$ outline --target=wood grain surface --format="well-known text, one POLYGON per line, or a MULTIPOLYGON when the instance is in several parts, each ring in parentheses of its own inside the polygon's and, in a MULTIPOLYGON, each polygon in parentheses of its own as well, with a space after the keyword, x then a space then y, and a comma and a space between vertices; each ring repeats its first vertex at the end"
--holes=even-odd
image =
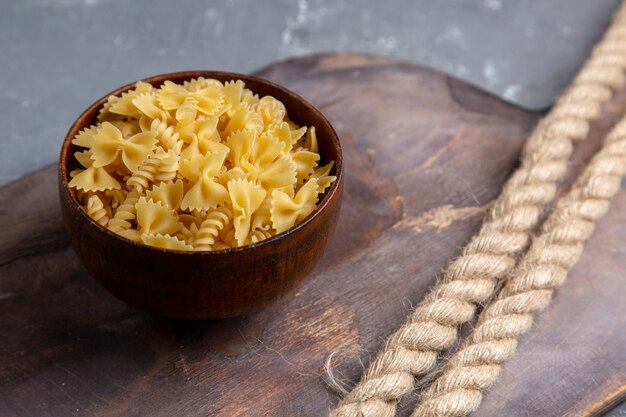
MULTIPOLYGON (((539 116, 513 107, 436 72, 411 64, 366 55, 317 55, 288 61, 261 70, 260 75, 301 93, 328 116, 342 140, 345 162, 345 194, 337 231, 317 269, 295 289, 263 310, 237 318, 210 322, 189 322, 164 319, 131 308, 104 291, 89 277, 68 245, 59 214, 55 166, 43 170, 0 188, 0 416, 58 416, 81 415, 112 416, 323 416, 337 398, 324 381, 324 364, 329 354, 336 351, 332 363, 337 378, 352 384, 388 335, 401 323, 411 307, 435 281, 438 273, 460 250, 479 226, 483 215, 516 165, 521 145, 539 116)), ((626 395, 626 191, 622 189, 586 246, 584 254, 548 310, 539 316, 531 333, 522 338, 517 354, 508 362, 498 383, 488 393, 476 416, 590 416, 599 414, 626 395)), ((603 135, 626 108, 625 91, 607 107, 605 116, 593 125, 591 136, 577 147, 571 167, 575 174, 597 148, 603 135)), ((407 416, 415 397, 402 402, 400 415, 407 416)))

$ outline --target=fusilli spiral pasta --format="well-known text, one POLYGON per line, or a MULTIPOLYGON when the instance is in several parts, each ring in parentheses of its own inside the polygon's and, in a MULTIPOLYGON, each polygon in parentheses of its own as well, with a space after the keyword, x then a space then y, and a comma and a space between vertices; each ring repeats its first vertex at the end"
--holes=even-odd
POLYGON ((250 233, 248 237, 247 244, 254 244, 259 242, 272 236, 272 233, 268 230, 257 229, 255 230, 253 229, 250 233))
POLYGON ((159 156, 160 161, 159 164, 157 174, 155 178, 157 182, 172 181, 176 179, 178 174, 179 166, 180 155, 173 150, 169 150, 168 152, 159 156))
POLYGON ((158 119, 154 119, 150 126, 150 131, 154 133, 156 137, 164 148, 167 150, 171 150, 178 154, 182 153, 182 148, 184 144, 180 139, 178 132, 175 131, 174 127, 169 125, 166 121, 158 119))
POLYGON ((113 218, 108 221, 108 228, 114 232, 120 232, 131 228, 133 223, 130 223, 136 219, 136 211, 135 204, 138 202, 140 195, 139 191, 135 189, 127 194, 126 197, 116 210, 113 218))
POLYGON ((98 223, 102 226, 106 226, 109 221, 109 216, 102 200, 98 195, 94 194, 88 198, 86 210, 88 215, 98 223))
POLYGON ((219 207, 209 214, 202 222, 196 234, 193 242, 194 250, 210 250, 215 243, 220 232, 229 223, 232 216, 232 211, 226 207, 219 207))
POLYGON ((139 168, 126 182, 127 187, 130 189, 135 189, 141 193, 149 188, 156 180, 157 175, 158 175, 163 153, 158 151, 149 156, 139 168))

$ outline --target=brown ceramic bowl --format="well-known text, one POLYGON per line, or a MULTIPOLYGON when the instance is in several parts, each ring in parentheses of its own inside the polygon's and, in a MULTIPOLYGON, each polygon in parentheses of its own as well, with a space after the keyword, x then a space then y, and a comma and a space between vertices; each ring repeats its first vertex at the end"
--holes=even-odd
POLYGON ((285 104, 290 118, 299 125, 316 126, 322 164, 335 160, 334 173, 338 178, 320 199, 318 207, 310 216, 290 230, 253 245, 213 252, 186 252, 156 248, 132 242, 102 227, 90 218, 80 206, 72 190, 68 189, 69 172, 77 166, 73 153, 78 150, 70 140, 82 129, 94 124, 99 110, 110 94, 117 95, 132 88, 134 83, 121 87, 93 103, 73 124, 65 137, 60 156, 59 171, 60 204, 65 225, 75 251, 89 273, 106 289, 125 302, 160 315, 178 318, 204 320, 235 316, 262 306, 291 288, 311 271, 321 256, 335 228, 339 214, 343 185, 341 149, 337 135, 327 119, 315 108, 301 97, 283 87, 259 78, 235 73, 196 71, 163 74, 142 80, 159 87, 166 79, 179 83, 200 76, 225 81, 241 78, 254 93, 273 96, 285 104))

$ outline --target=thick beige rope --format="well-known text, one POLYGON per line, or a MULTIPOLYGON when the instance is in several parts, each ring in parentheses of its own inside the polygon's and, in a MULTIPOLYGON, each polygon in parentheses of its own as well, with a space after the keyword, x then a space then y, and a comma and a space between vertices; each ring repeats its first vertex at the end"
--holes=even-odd
POLYGON ((330 417, 394 417, 397 400, 413 390, 415 377, 427 373, 436 365, 438 355, 456 342, 458 326, 473 319, 477 306, 491 298, 500 279, 514 268, 517 256, 527 247, 530 233, 539 222, 542 208, 554 198, 557 183, 564 176, 572 149, 572 141, 582 140, 588 133, 589 121, 598 115, 602 105, 612 97, 612 91, 623 85, 626 66, 626 9, 623 5, 615 16, 612 24, 564 95, 559 99, 549 114, 537 126, 523 149, 521 166, 510 178, 478 233, 463 250, 461 255, 449 265, 438 283, 417 307, 403 326, 390 336, 359 382, 330 413, 330 417))
POLYGON ((592 234, 595 223, 607 211, 610 199, 619 189, 622 178, 626 173, 626 118, 625 116, 606 138, 603 148, 592 160, 578 179, 569 193, 559 200, 555 209, 543 225, 542 230, 507 281, 500 293, 480 314, 476 327, 460 349, 452 356, 435 382, 426 389, 411 417, 447 417, 464 416, 475 410, 481 402, 483 390, 492 384, 498 376, 502 365, 516 350, 517 338, 528 331, 532 324, 534 313, 544 309, 550 302, 555 288, 564 283, 568 270, 578 261, 585 240, 592 234))

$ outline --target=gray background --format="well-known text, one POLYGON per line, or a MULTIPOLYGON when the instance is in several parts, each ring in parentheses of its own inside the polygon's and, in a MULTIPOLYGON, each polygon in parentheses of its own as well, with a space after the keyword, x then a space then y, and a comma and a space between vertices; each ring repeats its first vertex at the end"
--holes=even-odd
POLYGON ((545 108, 569 80, 605 27, 618 0, 400 0, 396 1, 298 0, 244 1, 152 0, 0 0, 0 90, 4 98, 0 102, 0 122, 4 152, 0 153, 0 185, 56 160, 61 140, 69 125, 86 106, 110 90, 139 78, 169 71, 189 69, 219 69, 248 72, 281 58, 318 51, 349 50, 391 55, 433 66, 464 79, 528 108, 545 108))
MULTIPOLYGON (((0 89, 3 98, 0 102, 3 151, 0 155, 0 185, 54 161, 62 139, 69 125, 86 106, 110 90, 134 80, 163 72, 191 69, 217 69, 248 72, 281 58, 321 51, 341 50, 358 51, 395 56, 429 65, 469 81, 528 109, 545 109, 571 78, 603 31, 618 0, 402 0, 392 1, 370 0, 355 1, 341 0, 202 1, 196 0, 0 0, 0 89)), ((626 416, 625 405, 609 416, 626 416)))

